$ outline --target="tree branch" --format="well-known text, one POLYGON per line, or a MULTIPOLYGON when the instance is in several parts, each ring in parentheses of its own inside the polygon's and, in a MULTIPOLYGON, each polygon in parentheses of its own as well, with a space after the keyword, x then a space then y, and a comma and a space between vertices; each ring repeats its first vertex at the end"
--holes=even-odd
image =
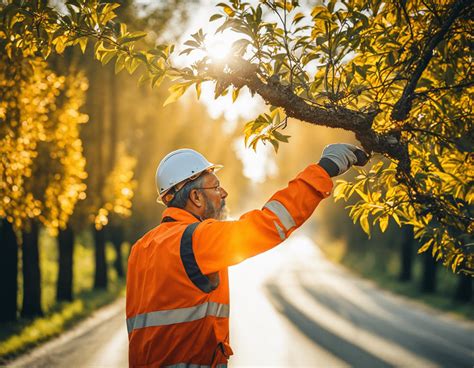
POLYGON ((406 143, 400 141, 400 132, 395 132, 380 134, 371 129, 373 120, 380 111, 372 111, 365 113, 338 106, 321 107, 310 104, 303 98, 295 94, 290 86, 281 84, 277 79, 271 78, 267 81, 259 76, 257 65, 241 60, 233 62, 224 69, 217 66, 209 70, 209 78, 217 81, 226 88, 231 85, 237 88, 247 87, 254 94, 258 94, 270 105, 282 107, 288 116, 311 124, 333 128, 339 128, 354 132, 364 149, 368 152, 376 152, 385 154, 399 162, 399 169, 405 172, 409 172, 410 162, 406 143))
POLYGON ((414 96, 414 92, 419 79, 428 65, 433 55, 433 51, 437 45, 441 42, 451 26, 465 8, 472 6, 471 0, 458 0, 451 8, 451 13, 447 16, 445 21, 437 33, 432 38, 429 42, 416 67, 409 81, 405 87, 401 97, 397 102, 393 111, 392 110, 391 118, 398 121, 402 121, 406 119, 411 109, 414 96))

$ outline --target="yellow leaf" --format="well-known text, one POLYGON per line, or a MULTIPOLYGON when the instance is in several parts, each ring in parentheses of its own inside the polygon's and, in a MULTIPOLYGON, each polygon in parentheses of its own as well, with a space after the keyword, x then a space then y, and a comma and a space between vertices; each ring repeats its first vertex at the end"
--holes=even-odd
POLYGON ((424 245, 423 243, 423 246, 419 248, 417 253, 420 254, 424 252, 429 249, 430 246, 433 240, 434 239, 432 239, 428 240, 424 245))
POLYGON ((398 227, 401 227, 401 223, 398 215, 396 214, 398 213, 393 213, 392 216, 397 224, 400 226, 398 227))
POLYGON ((232 101, 235 102, 238 97, 240 89, 236 88, 234 88, 232 94, 232 101))
POLYGON ((163 105, 164 106, 165 106, 172 103, 176 101, 182 96, 189 86, 189 85, 179 84, 178 85, 172 86, 170 89, 171 94, 170 95, 166 100, 163 105))
POLYGON ((370 227, 368 219, 368 215, 369 214, 365 213, 360 217, 360 223, 361 227, 363 230, 369 237, 370 239, 370 227))
POLYGON ((386 231, 387 228, 389 223, 389 217, 387 216, 382 216, 379 221, 379 225, 382 233, 386 231))
POLYGON ((343 183, 339 183, 335 188, 333 194, 334 197, 336 201, 340 199, 345 197, 345 192, 346 184, 344 181, 343 183))
POLYGON ((226 14, 231 17, 235 14, 234 10, 229 6, 227 4, 223 9, 226 14))
POLYGON ((356 189, 356 191, 359 195, 365 202, 369 202, 369 200, 368 196, 359 189, 356 189))
POLYGON ((87 46, 88 39, 87 37, 83 37, 79 39, 79 43, 82 53, 84 54, 86 50, 87 46))

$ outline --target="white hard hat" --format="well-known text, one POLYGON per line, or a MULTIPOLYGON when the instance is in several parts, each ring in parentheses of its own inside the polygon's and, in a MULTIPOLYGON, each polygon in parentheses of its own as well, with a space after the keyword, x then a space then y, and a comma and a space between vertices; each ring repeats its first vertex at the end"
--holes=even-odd
POLYGON ((191 149, 179 149, 170 153, 163 158, 158 166, 155 178, 156 186, 158 193, 158 201, 166 203, 172 199, 170 199, 165 202, 163 198, 169 190, 178 184, 182 183, 181 188, 187 181, 195 179, 203 172, 209 170, 217 170, 223 167, 222 165, 216 165, 208 161, 203 155, 196 151, 191 149))

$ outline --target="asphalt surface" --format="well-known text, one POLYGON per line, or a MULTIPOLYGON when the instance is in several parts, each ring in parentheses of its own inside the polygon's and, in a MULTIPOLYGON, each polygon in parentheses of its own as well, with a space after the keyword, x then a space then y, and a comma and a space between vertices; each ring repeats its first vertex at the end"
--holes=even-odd
MULTIPOLYGON (((474 367, 474 324, 431 309, 379 289, 369 282, 360 279, 344 269, 325 260, 310 239, 299 233, 279 247, 232 268, 230 273, 231 293, 231 344, 235 354, 230 361, 230 367, 433 367, 474 367)), ((127 367, 127 337, 124 319, 124 301, 121 300, 101 311, 71 331, 14 362, 11 366, 32 367, 127 367)))

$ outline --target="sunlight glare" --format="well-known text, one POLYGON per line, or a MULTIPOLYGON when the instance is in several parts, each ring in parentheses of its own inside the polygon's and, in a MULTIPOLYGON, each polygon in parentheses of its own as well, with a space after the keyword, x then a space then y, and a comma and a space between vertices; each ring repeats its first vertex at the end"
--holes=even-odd
POLYGON ((263 144, 259 143, 257 147, 257 151, 245 147, 242 138, 237 138, 234 145, 237 155, 243 163, 243 175, 256 183, 263 183, 268 178, 278 174, 278 168, 274 159, 272 149, 269 145, 265 146, 263 144))
MULTIPOLYGON (((209 38, 206 42, 206 50, 209 56, 212 60, 221 61, 227 58, 230 54, 232 43, 229 37, 219 37, 215 35, 209 38)), ((218 35, 221 36, 223 35, 218 35)))

